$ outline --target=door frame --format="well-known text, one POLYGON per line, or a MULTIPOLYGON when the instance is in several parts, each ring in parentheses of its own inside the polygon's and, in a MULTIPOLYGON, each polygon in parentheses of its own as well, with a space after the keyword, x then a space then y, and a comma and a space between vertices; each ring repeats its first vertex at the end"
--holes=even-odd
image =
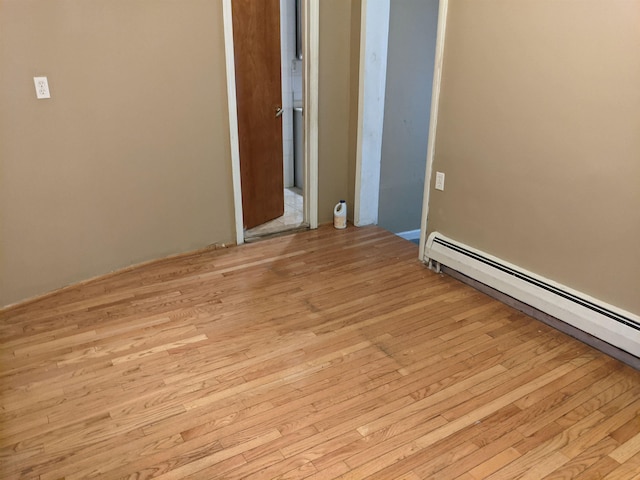
POLYGON ((449 0, 440 0, 439 5, 433 79, 432 86, 432 96, 428 137, 426 167, 423 198, 422 216, 420 232, 419 255, 419 260, 426 261, 425 254, 429 201, 431 190, 431 184, 433 165, 435 153, 437 124, 441 89, 442 71, 449 0))
MULTIPOLYGON (((303 23, 303 85, 304 159, 305 177, 304 200, 304 221, 312 230, 318 227, 318 68, 319 60, 319 0, 302 0, 303 23)), ((241 185, 236 90, 231 0, 222 0, 228 105, 230 143, 236 241, 237 245, 244 244, 244 233, 241 185)))
MULTIPOLYGON (((367 29, 377 28, 376 23, 368 24, 367 8, 369 0, 362 0, 360 54, 358 128, 354 213, 357 226, 377 223, 381 150, 377 143, 372 141, 372 136, 381 142, 383 122, 378 117, 371 118, 371 110, 376 115, 376 108, 379 108, 380 98, 374 94, 365 95, 365 85, 378 85, 386 80, 386 61, 383 68, 368 68, 367 55, 371 53, 371 45, 367 45, 367 29), (369 105, 369 117, 366 109, 369 105), (362 134, 366 131, 367 135, 362 134)), ((440 0, 439 4, 432 88, 432 95, 428 139, 419 251, 419 259, 424 261, 424 255, 427 227, 429 198, 431 190, 432 169, 434 160, 437 123, 441 84, 446 25, 449 0, 440 0)), ((381 19, 373 17, 373 21, 380 23, 381 19)), ((373 48, 381 49, 380 45, 373 44, 373 48)), ((388 43, 388 35, 383 36, 388 43)), ((381 103, 385 103, 383 94, 381 103)), ((386 52, 386 45, 381 48, 386 52)))
POLYGON ((375 4, 367 0, 362 0, 361 11, 358 110, 356 165, 354 211, 354 225, 359 226, 377 224, 378 220, 380 173, 386 85, 389 24, 391 0, 376 1, 375 4))

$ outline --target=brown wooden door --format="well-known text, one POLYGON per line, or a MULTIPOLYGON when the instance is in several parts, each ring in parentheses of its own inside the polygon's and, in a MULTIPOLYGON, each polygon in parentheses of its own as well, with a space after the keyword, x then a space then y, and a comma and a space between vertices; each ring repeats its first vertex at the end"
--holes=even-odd
POLYGON ((283 154, 282 135, 282 117, 276 113, 282 104, 279 0, 232 0, 232 10, 237 99, 239 147, 244 228, 251 228, 283 215, 284 211, 283 154))

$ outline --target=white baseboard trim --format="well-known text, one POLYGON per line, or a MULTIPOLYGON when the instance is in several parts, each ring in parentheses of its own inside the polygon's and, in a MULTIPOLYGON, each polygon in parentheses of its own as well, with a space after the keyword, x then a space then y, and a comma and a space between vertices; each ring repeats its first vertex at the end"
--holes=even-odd
POLYGON ((419 229, 415 229, 417 230, 413 230, 402 232, 401 232, 394 234, 402 238, 410 241, 413 240, 419 239, 420 237, 421 230, 419 229))
POLYGON ((449 238, 437 232, 432 232, 426 243, 424 260, 439 270, 439 265, 433 265, 433 262, 444 265, 536 309, 541 311, 618 348, 636 357, 640 357, 640 316, 629 312, 532 272, 449 238))

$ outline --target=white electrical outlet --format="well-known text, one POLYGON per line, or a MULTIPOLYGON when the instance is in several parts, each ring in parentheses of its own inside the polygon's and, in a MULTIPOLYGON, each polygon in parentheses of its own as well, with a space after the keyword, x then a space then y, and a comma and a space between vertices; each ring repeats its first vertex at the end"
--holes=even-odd
POLYGON ((443 191, 444 189, 445 178, 445 174, 441 172, 436 172, 435 189, 443 191))
POLYGON ((34 77, 34 81, 36 92, 37 99, 46 99, 51 98, 48 83, 47 76, 41 77, 34 77))

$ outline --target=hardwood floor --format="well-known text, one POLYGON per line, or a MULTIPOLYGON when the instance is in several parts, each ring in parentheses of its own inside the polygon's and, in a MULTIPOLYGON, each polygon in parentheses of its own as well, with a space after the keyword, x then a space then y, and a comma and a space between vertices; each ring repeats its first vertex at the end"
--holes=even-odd
POLYGON ((1 351, 0 470, 1 478, 50 479, 118 478, 261 479, 365 479, 640 479, 640 373, 446 276, 433 274, 417 260, 417 246, 374 227, 339 231, 326 228, 243 246, 169 259, 63 291, 43 299, 0 312, 1 351))

